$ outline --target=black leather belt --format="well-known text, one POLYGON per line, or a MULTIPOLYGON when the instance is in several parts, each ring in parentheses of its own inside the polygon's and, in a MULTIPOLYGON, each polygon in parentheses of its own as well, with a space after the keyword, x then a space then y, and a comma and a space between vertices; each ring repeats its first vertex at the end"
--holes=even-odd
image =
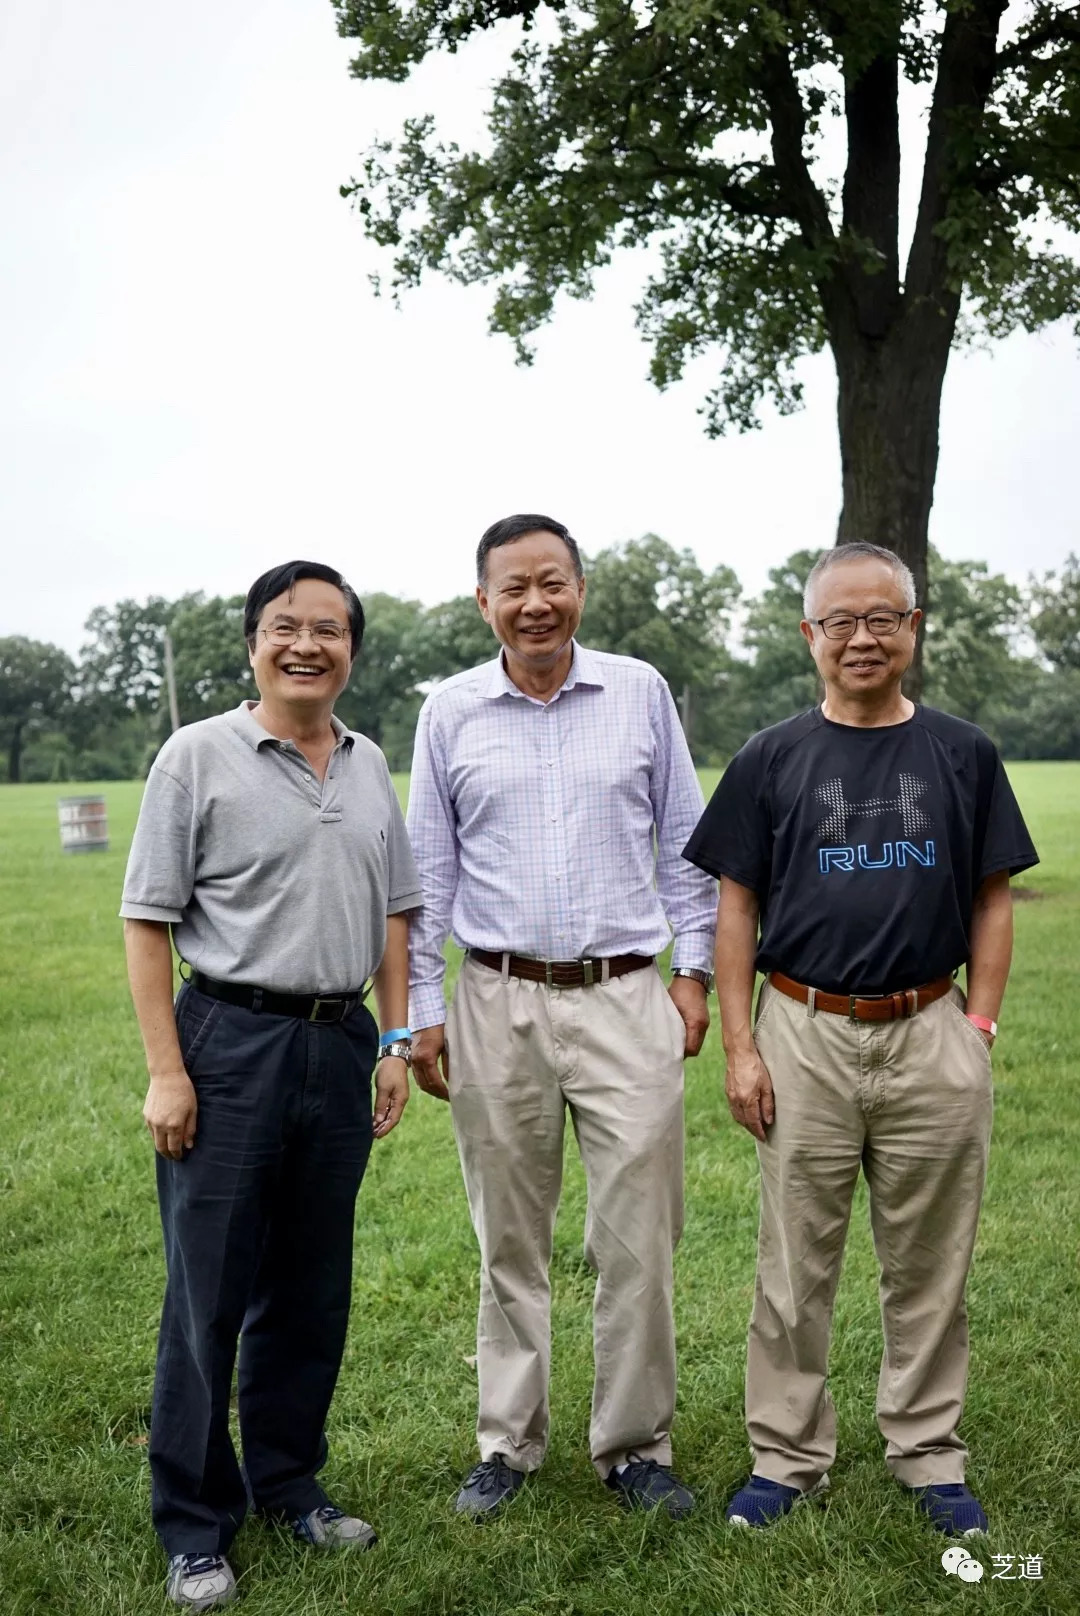
POLYGON ((363 1000, 366 990, 334 995, 298 995, 278 993, 244 984, 224 982, 209 978, 199 971, 192 971, 189 981, 197 991, 217 1000, 261 1013, 294 1017, 318 1024, 331 1024, 344 1020, 363 1000))

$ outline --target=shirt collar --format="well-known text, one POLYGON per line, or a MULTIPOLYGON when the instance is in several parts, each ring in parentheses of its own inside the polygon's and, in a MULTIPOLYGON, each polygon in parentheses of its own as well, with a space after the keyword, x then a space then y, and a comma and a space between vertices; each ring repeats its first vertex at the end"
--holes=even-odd
MULTIPOLYGON (((230 726, 252 749, 257 751, 265 744, 281 745, 280 740, 269 732, 254 718, 252 710, 257 703, 243 700, 237 708, 228 712, 225 716, 230 726)), ((335 715, 331 714, 330 720, 336 744, 347 743, 351 748, 354 736, 335 715)))
MULTIPOLYGON (((579 645, 576 640, 571 641, 573 648, 572 662, 568 677, 555 695, 559 696, 578 685, 603 687, 604 680, 599 659, 595 653, 579 645)), ((489 666, 490 674, 480 687, 480 695, 490 699, 508 695, 518 698, 524 698, 524 694, 508 676, 501 653, 489 666)))

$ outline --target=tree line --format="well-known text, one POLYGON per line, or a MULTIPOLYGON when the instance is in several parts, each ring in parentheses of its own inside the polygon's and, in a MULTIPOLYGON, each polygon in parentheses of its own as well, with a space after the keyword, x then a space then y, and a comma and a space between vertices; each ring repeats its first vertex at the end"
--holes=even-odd
MULTIPOLYGON (((87 641, 77 660, 55 646, 21 637, 0 638, 0 737, 10 781, 132 778, 144 775, 170 727, 163 679, 165 630, 172 642, 180 719, 184 724, 222 712, 255 694, 242 633, 243 599, 194 593, 169 601, 159 597, 95 608, 86 622, 87 641)), ((798 630, 804 581, 820 550, 798 550, 772 571, 763 592, 747 599, 732 568, 703 569, 693 554, 650 534, 587 558, 588 594, 580 638, 592 647, 645 659, 662 672, 675 697, 696 762, 722 765, 751 733, 817 701, 816 675, 798 630)), ((924 700, 980 724, 1011 758, 1080 758, 1080 559, 1018 587, 979 561, 947 561, 931 548, 924 653, 924 700)), ((497 647, 470 593, 427 608, 419 602, 377 592, 363 598, 368 625, 361 654, 337 709, 343 721, 381 745, 393 770, 409 769, 416 716, 430 683, 491 658, 497 647)))

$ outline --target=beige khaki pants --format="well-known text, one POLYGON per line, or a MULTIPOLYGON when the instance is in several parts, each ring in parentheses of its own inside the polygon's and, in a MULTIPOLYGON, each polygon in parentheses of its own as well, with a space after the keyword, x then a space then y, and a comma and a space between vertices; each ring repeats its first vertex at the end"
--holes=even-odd
POLYGON ((879 1267, 884 1347, 877 1393, 878 1424, 887 1442, 886 1463, 905 1486, 962 1482, 967 1449, 956 1434, 966 1389, 968 1341, 964 1296, 985 1178, 992 1114, 991 1064, 986 1044, 965 1017, 959 988, 910 1019, 884 1023, 855 1022, 832 1013, 816 1013, 765 985, 754 1037, 775 1089, 775 1121, 759 1148, 761 1211, 756 1291, 748 1344, 746 1415, 756 1474, 804 1490, 825 1473, 836 1455, 835 1413, 826 1382, 831 1317, 855 1186, 861 1166, 868 1182, 872 1231, 879 1267))
POLYGON ((632 1451, 668 1464, 676 1382, 671 1259, 681 1231, 683 1199, 683 1025, 655 967, 587 988, 559 989, 510 977, 466 959, 447 1020, 452 1115, 481 1265, 477 1350, 479 1389, 478 1439, 482 1459, 501 1453, 515 1469, 531 1471, 542 1463, 549 1433, 550 1295, 548 1272, 562 1173, 564 1116, 569 1111, 588 1181, 585 1256, 598 1275, 594 1301, 595 1378, 590 1438, 592 1460, 602 1476, 632 1451))

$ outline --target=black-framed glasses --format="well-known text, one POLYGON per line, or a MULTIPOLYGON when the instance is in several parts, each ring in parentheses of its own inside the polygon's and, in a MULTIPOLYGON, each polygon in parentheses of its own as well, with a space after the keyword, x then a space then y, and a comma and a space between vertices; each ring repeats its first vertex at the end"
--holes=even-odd
POLYGON ((318 644, 330 645, 341 643, 349 634, 349 630, 337 622, 328 621, 309 626, 284 623, 278 623, 259 630, 270 644, 283 647, 294 645, 306 632, 318 644))
POLYGON ((898 632, 904 620, 912 615, 913 608, 905 611, 889 610, 879 610, 864 614, 834 614, 821 619, 809 620, 813 626, 819 627, 827 638, 835 640, 848 640, 856 633, 859 622, 864 622, 870 634, 875 637, 888 637, 898 632))

